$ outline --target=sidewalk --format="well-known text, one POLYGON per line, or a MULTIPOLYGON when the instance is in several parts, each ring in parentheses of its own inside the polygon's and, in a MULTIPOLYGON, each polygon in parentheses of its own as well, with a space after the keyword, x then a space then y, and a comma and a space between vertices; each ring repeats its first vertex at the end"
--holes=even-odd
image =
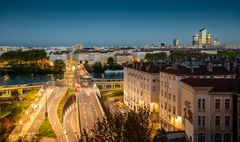
POLYGON ((28 117, 24 114, 20 120, 22 121, 22 123, 20 126, 19 122, 15 127, 11 134, 9 135, 8 140, 10 142, 15 142, 19 137, 23 137, 25 135, 32 124, 33 122, 36 118, 39 113, 44 106, 46 102, 46 94, 47 96, 47 100, 52 92, 53 92, 54 88, 48 87, 45 91, 41 92, 38 99, 39 99, 38 103, 37 103, 39 107, 37 107, 39 108, 35 111, 34 112, 32 106, 29 106, 27 110, 30 112, 28 116, 28 117))

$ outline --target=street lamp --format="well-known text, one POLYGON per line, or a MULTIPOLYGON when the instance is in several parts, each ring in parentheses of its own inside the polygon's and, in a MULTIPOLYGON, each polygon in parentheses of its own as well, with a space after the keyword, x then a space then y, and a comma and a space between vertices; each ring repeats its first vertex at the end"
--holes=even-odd
MULTIPOLYGON (((46 110, 45 114, 46 120, 48 116, 47 103, 47 91, 46 93, 46 110)), ((47 81, 47 85, 48 87, 48 83, 47 81)))
POLYGON ((29 120, 30 120, 29 115, 28 117, 29 112, 27 111, 26 110, 26 115, 29 120))
POLYGON ((21 133, 22 125, 22 120, 19 121, 20 127, 20 131, 21 133))

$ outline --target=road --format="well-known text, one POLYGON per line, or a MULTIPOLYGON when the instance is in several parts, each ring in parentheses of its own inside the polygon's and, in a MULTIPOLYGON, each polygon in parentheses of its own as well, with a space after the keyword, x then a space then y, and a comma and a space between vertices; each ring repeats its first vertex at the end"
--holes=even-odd
POLYGON ((76 112, 77 108, 75 102, 72 106, 73 109, 70 109, 69 107, 69 112, 67 112, 64 120, 64 126, 67 133, 66 134, 70 142, 78 142, 78 138, 77 133, 78 130, 77 125, 78 125, 77 118, 77 110, 76 112))
POLYGON ((77 84, 80 86, 77 86, 77 101, 78 105, 80 117, 80 122, 81 132, 83 132, 83 129, 87 129, 86 130, 89 134, 91 133, 90 130, 92 130, 94 125, 94 123, 96 123, 99 118, 101 121, 104 116, 104 112, 100 103, 97 97, 97 95, 94 87, 96 87, 93 82, 92 82, 88 73, 84 67, 80 65, 78 65, 77 70, 77 75, 78 79, 77 84))
MULTIPOLYGON (((36 133, 34 134, 38 133, 39 128, 41 124, 45 117, 46 107, 46 105, 44 105, 41 109, 40 111, 35 118, 32 124, 28 130, 27 133, 36 133)), ((54 97, 54 96, 59 89, 59 87, 55 87, 53 91, 48 98, 47 102, 47 106, 50 106, 52 104, 54 97)))
POLYGON ((59 119, 57 115, 57 108, 59 103, 62 98, 66 93, 68 88, 66 87, 61 87, 63 88, 58 88, 58 92, 57 90, 54 96, 52 104, 49 107, 49 119, 52 127, 56 135, 58 142, 65 142, 69 141, 64 132, 64 130, 59 119))
MULTIPOLYGON (((39 128, 41 122, 38 122, 38 120, 42 119, 42 117, 40 117, 42 114, 43 113, 43 119, 44 117, 45 107, 44 107, 46 103, 45 103, 46 98, 51 100, 52 96, 53 93, 52 93, 54 89, 51 87, 47 87, 47 88, 42 90, 41 96, 38 97, 38 101, 36 102, 39 107, 33 113, 33 110, 32 106, 29 106, 27 110, 30 112, 28 116, 24 115, 22 116, 21 121, 22 119, 22 123, 20 126, 19 124, 17 125, 9 136, 8 140, 11 141, 16 141, 20 136, 24 136, 28 133, 32 133, 32 132, 36 133, 38 128, 39 128)), ((51 103, 51 102, 52 101, 48 102, 51 103)))

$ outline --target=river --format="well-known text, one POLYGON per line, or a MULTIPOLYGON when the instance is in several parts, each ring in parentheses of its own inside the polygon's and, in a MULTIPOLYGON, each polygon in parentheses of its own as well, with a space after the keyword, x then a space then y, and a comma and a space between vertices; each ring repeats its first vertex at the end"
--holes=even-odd
POLYGON ((17 75, 13 74, 5 75, 0 74, 0 86, 6 85, 10 85, 25 84, 36 83, 41 82, 45 82, 53 80, 62 79, 64 75, 62 74, 48 74, 42 75, 44 74, 32 75, 17 75))

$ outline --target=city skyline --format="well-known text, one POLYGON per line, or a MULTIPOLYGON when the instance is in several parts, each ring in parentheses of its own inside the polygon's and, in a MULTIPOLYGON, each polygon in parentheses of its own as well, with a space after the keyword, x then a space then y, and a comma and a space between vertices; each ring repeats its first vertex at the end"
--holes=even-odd
POLYGON ((218 1, 214 0, 210 2, 206 1, 195 1, 185 0, 181 2, 174 0, 161 2, 155 0, 149 1, 143 0, 139 1, 133 0, 132 1, 118 0, 113 2, 106 0, 99 2, 94 0, 90 1, 50 1, 20 1, 14 0, 10 2, 2 0, 0 8, 0 17, 1 21, 0 26, 0 45, 33 46, 70 46, 78 42, 88 45, 137 45, 156 44, 158 45, 163 42, 171 45, 174 38, 178 38, 181 44, 187 44, 191 45, 192 41, 192 36, 198 31, 203 28, 207 28, 212 33, 213 39, 217 38, 222 43, 240 43, 238 36, 240 32, 238 26, 240 23, 240 18, 238 14, 240 11, 238 8, 239 2, 232 0, 231 2, 222 0, 218 1))

